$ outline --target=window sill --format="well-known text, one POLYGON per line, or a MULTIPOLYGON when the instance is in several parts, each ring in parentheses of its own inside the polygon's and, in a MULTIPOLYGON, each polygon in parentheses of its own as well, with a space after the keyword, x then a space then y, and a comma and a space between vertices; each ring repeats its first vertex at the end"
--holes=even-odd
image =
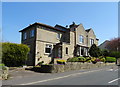
POLYGON ((55 57, 54 59, 61 59, 63 58, 59 58, 55 57))
POLYGON ((46 55, 50 55, 52 53, 43 53, 46 55))
POLYGON ((70 56, 67 54, 65 54, 65 56, 70 56))

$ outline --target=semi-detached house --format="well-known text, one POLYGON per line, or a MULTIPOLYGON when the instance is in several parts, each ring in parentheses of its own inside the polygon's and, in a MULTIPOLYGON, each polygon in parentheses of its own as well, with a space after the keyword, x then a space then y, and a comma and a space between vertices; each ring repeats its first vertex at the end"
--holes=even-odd
POLYGON ((30 51, 28 55, 27 65, 37 65, 39 62, 44 61, 45 64, 49 64, 53 59, 61 59, 66 60, 75 56, 89 56, 88 51, 91 45, 94 44, 98 45, 98 39, 97 39, 95 34, 92 28, 85 30, 82 24, 80 24, 78 25, 73 22, 74 23, 70 25, 65 27, 62 26, 57 24, 53 27, 42 23, 37 23, 37 22, 33 24, 32 24, 25 28, 20 31, 22 34, 21 39, 21 43, 24 44, 28 45, 30 47, 30 51))

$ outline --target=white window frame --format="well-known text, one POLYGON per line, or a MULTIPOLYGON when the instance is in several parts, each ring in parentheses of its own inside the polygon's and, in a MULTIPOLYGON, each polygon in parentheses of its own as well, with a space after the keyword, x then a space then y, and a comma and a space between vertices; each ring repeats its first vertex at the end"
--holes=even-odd
POLYGON ((79 36, 79 43, 84 43, 84 36, 80 35, 79 36))
POLYGON ((91 47, 94 43, 94 39, 90 39, 90 45, 91 47))
POLYGON ((34 29, 30 31, 30 37, 34 37, 35 35, 35 30, 34 29))
POLYGON ((61 37, 60 33, 57 33, 57 39, 60 39, 61 37))
POLYGON ((23 40, 26 40, 27 38, 27 33, 25 31, 23 34, 23 40))
POLYGON ((50 44, 45 44, 45 52, 44 50, 45 54, 51 54, 52 53, 52 45, 50 44), (50 48, 50 52, 51 53, 47 53, 46 51, 46 48, 50 48), (50 46, 51 46, 51 47, 50 47, 50 46))

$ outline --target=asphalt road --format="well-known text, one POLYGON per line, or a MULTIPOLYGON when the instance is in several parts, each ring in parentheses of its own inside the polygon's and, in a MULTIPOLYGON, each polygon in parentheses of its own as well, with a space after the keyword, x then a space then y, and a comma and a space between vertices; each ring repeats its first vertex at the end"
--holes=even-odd
POLYGON ((100 69, 96 68, 92 69, 87 69, 72 71, 60 73, 56 73, 52 74, 48 73, 44 74, 38 74, 31 76, 22 77, 22 76, 18 78, 19 77, 7 80, 4 80, 2 83, 2 85, 118 85, 120 80, 119 73, 118 75, 120 68, 119 70, 117 66, 105 66, 107 67, 98 68, 100 69))

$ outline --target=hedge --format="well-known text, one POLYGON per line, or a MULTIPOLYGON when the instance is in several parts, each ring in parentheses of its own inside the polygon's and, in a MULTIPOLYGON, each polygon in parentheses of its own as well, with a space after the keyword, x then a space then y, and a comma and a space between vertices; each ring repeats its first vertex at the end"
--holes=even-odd
POLYGON ((106 57, 106 62, 116 62, 116 58, 114 57, 106 57))
POLYGON ((19 44, 6 42, 4 43, 2 43, 2 63, 6 64, 5 65, 10 67, 11 65, 11 67, 14 66, 15 67, 16 66, 20 66, 24 64, 25 64, 25 62, 27 59, 27 55, 30 50, 28 46, 23 44, 19 44))

